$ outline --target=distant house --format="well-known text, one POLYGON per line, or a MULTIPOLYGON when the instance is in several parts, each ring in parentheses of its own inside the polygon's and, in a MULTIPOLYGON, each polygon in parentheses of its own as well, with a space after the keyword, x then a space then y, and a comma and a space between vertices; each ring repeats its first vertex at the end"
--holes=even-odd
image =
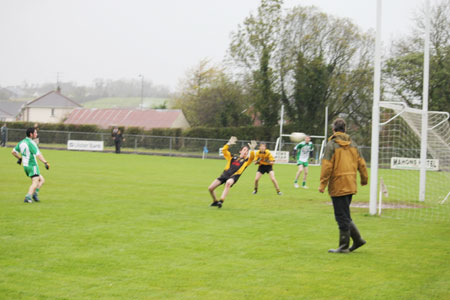
POLYGON ((0 88, 0 99, 3 100, 7 100, 17 98, 21 98, 25 96, 27 94, 21 88, 15 87, 6 87, 4 88, 0 88))
POLYGON ((98 109, 78 108, 73 110, 64 122, 66 124, 85 124, 96 125, 102 128, 108 128, 112 126, 134 127, 138 127, 146 129, 159 128, 189 128, 190 126, 181 109, 147 109, 143 110, 133 109, 98 109))
POLYGON ((11 122, 19 120, 22 107, 25 103, 26 102, 10 101, 0 101, 0 121, 7 122, 11 122))
POLYGON ((0 107, 0 121, 3 122, 8 122, 15 121, 15 120, 12 115, 11 115, 7 112, 3 110, 0 107))
POLYGON ((61 94, 60 91, 50 91, 44 95, 26 103, 22 109, 22 113, 21 120, 31 122, 54 123, 58 123, 63 121, 75 108, 80 108, 81 105, 69 98, 61 94))

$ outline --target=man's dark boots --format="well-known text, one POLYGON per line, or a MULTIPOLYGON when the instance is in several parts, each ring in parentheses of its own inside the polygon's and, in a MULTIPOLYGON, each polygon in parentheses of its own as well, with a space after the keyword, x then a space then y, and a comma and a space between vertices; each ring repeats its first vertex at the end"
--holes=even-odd
POLYGON ((353 241, 353 245, 351 246, 349 250, 352 251, 353 251, 362 246, 367 243, 366 242, 366 241, 362 239, 362 238, 358 229, 354 223, 352 221, 350 224, 350 234, 353 241))
POLYGON ((336 249, 331 249, 327 251, 330 253, 349 253, 350 234, 350 231, 346 231, 340 230, 339 245, 340 246, 336 249))

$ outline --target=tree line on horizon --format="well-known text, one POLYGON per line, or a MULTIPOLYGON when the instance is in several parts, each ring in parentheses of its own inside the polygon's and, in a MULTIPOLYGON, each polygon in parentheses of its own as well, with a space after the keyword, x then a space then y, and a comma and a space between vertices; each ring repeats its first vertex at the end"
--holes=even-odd
MULTIPOLYGON (((39 84, 30 84, 26 82, 12 88, 20 94, 18 99, 34 98, 56 89, 58 85, 64 95, 80 103, 107 97, 121 97, 125 98, 132 97, 141 97, 141 79, 119 79, 115 80, 109 79, 97 78, 89 85, 79 85, 74 82, 45 83, 39 84)), ((170 90, 167 86, 155 84, 149 80, 144 80, 144 97, 165 98, 170 98, 170 90)), ((0 100, 8 100, 17 97, 12 90, 4 87, 0 87, 0 100)))
MULTIPOLYGON (((279 123, 281 105, 285 106, 285 118, 300 130, 312 134, 322 134, 324 129, 325 107, 328 106, 328 118, 330 122, 338 116, 345 117, 352 132, 360 143, 370 144, 371 115, 373 96, 373 67, 375 39, 373 31, 364 31, 350 20, 326 14, 313 6, 300 6, 284 9, 282 0, 262 0, 256 12, 249 15, 231 34, 231 40, 227 55, 221 64, 214 64, 205 58, 187 72, 174 96, 176 107, 181 108, 192 126, 226 127, 253 124, 256 120, 264 126, 273 127, 279 123)), ((415 19, 415 25, 409 34, 393 41, 388 52, 383 54, 382 77, 382 100, 401 100, 413 107, 421 107, 423 79, 423 40, 424 34, 423 11, 417 11, 415 19)), ((450 111, 450 22, 450 2, 442 0, 432 7, 431 20, 431 32, 429 110, 450 111)))
MULTIPOLYGON (((240 127, 254 124, 272 128, 279 124, 281 105, 285 106, 285 118, 290 126, 307 133, 318 135, 324 132, 325 107, 328 106, 328 124, 339 115, 347 120, 349 129, 358 143, 370 145, 371 116, 373 96, 373 67, 375 31, 364 31, 349 19, 326 14, 314 6, 296 6, 284 9, 282 0, 261 0, 259 7, 245 18, 230 35, 231 39, 227 54, 221 63, 215 63, 205 58, 188 70, 173 94, 168 87, 144 80, 144 97, 170 98, 174 108, 182 109, 191 126, 208 128, 227 127, 240 127)), ((401 100, 413 107, 421 107, 423 84, 423 60, 424 12, 420 9, 415 13, 414 26, 408 34, 392 41, 388 49, 384 49, 382 63, 382 100, 401 100)), ((429 110, 450 112, 450 29, 450 1, 440 0, 431 8, 431 29, 429 110)), ((59 82, 63 94, 81 103, 105 97, 141 97, 141 82, 140 78, 111 80, 97 78, 89 85, 78 85, 73 82, 59 82)), ((32 98, 56 89, 56 83, 30 84, 25 82, 17 87, 23 92, 22 98, 32 98)), ((9 90, 0 87, 0 101, 10 98, 9 90)))

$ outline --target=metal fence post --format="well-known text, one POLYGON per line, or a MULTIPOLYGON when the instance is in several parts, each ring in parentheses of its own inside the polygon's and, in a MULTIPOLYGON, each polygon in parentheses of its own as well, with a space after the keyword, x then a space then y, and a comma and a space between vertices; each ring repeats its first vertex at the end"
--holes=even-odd
POLYGON ((136 154, 137 152, 137 136, 135 136, 134 144, 135 152, 136 154))
POLYGON ((170 137, 169 140, 169 152, 172 153, 172 137, 170 137))

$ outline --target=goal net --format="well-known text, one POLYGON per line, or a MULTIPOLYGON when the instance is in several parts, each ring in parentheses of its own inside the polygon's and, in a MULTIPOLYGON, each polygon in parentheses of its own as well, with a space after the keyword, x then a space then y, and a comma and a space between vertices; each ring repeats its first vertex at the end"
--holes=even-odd
POLYGON ((378 175, 384 184, 381 190, 385 191, 385 196, 382 201, 382 214, 397 217, 410 217, 425 220, 450 221, 450 137, 449 114, 445 112, 428 112, 426 185, 425 186, 425 201, 419 201, 420 161, 421 140, 424 134, 421 132, 422 110, 411 108, 402 102, 380 102, 379 168, 378 175))

